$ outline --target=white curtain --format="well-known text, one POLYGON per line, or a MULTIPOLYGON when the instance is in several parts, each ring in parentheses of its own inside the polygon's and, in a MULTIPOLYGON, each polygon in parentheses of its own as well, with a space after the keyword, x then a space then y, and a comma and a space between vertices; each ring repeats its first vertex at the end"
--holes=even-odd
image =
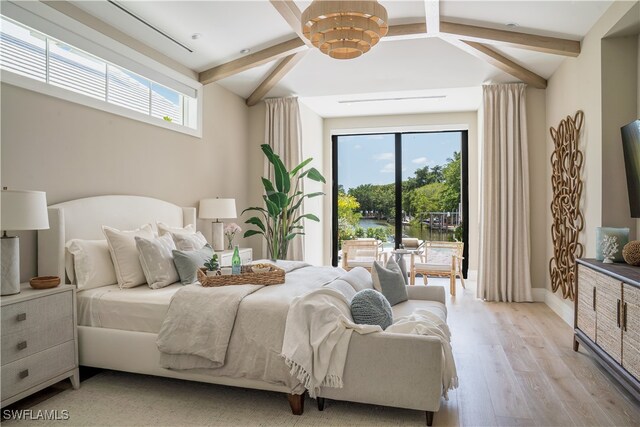
MULTIPOLYGON (((298 99, 294 97, 282 98, 266 99, 265 141, 282 160, 289 171, 302 162, 302 146, 301 123, 298 99)), ((304 235, 298 235, 290 242, 287 259, 300 261, 304 259, 304 235)), ((273 177, 273 172, 266 157, 264 161, 265 176, 273 177)))
POLYGON ((484 122, 484 130, 481 159, 480 214, 480 253, 477 296, 488 301, 518 302, 531 301, 529 205, 529 174, 525 95, 525 84, 498 84, 483 86, 484 122))

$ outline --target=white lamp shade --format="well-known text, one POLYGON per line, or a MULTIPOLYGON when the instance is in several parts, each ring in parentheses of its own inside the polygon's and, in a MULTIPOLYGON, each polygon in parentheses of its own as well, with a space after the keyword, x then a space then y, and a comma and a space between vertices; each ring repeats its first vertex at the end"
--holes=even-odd
POLYGON ((211 198, 213 199, 204 199, 199 201, 199 218, 204 219, 237 218, 235 199, 211 198))
POLYGON ((1 206, 0 229, 5 230, 17 231, 22 230, 37 230, 49 228, 46 193, 41 191, 9 190, 2 190, 1 195, 1 206))

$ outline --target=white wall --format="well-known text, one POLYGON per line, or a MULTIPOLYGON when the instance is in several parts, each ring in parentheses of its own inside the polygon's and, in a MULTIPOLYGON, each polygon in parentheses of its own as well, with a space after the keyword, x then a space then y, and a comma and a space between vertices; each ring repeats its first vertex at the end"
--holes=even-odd
MULTIPOLYGON (((322 221, 319 223, 304 219, 305 234, 305 261, 315 265, 323 265, 323 256, 325 249, 325 243, 323 239, 323 226, 327 219, 322 215, 325 203, 330 203, 329 195, 307 199, 304 203, 304 212, 316 214, 322 221)), ((323 119, 310 109, 302 102, 300 102, 300 107, 302 130, 302 158, 305 159, 311 157, 315 160, 310 164, 321 171, 324 163, 323 140, 323 119)), ((305 192, 310 193, 324 191, 323 184, 309 180, 305 181, 305 192)), ((325 175, 325 178, 329 183, 330 177, 325 175)))
MULTIPOLYGON (((616 200, 610 206, 606 200, 611 192, 627 192, 618 188, 607 188, 604 184, 610 171, 622 167, 615 158, 603 155, 603 151, 611 141, 602 141, 605 134, 603 127, 603 64, 602 40, 613 26, 637 6, 638 2, 614 2, 581 42, 581 54, 575 58, 567 58, 549 80, 546 92, 546 128, 558 126, 559 122, 568 115, 573 115, 578 110, 584 110, 585 122, 580 139, 580 147, 583 151, 585 160, 583 176, 584 185, 582 210, 585 217, 584 229, 580 237, 580 242, 584 244, 586 257, 595 257, 595 228, 604 224, 604 218, 610 214, 610 209, 621 209, 616 200)), ((572 318, 573 303, 555 294, 550 296, 548 304, 558 312, 568 321, 572 318)), ((551 200, 550 167, 547 166, 546 203, 547 207, 551 200)), ((548 230, 547 233, 547 260, 553 256, 552 241, 548 230)), ((547 157, 551 156, 553 145, 551 137, 547 134, 547 157)), ((546 214, 546 231, 551 228, 551 214, 546 214)), ((550 280, 547 273, 547 289, 551 289, 550 280)), ((637 93, 636 88, 627 88, 632 89, 632 93, 637 93)), ((605 123, 607 129, 611 126, 605 123)))
MULTIPOLYGON (((205 86, 203 112, 204 116, 203 139, 196 138, 2 83, 0 91, 2 113, 1 120, 1 183, 9 188, 41 190, 46 191, 49 204, 84 197, 108 194, 129 194, 155 197, 183 206, 197 206, 199 199, 216 196, 236 198, 239 212, 248 206, 250 182, 246 170, 249 156, 248 111, 243 99, 215 84, 205 86)), ((21 235, 21 279, 25 280, 36 275, 36 232, 25 232, 21 235)), ((210 224, 200 221, 198 227, 206 237, 210 237, 210 224)))
POLYGON ((400 115, 336 118, 329 118, 324 120, 324 164, 323 174, 328 180, 325 189, 328 197, 325 201, 323 218, 327 219, 323 226, 324 244, 323 263, 329 265, 331 261, 331 186, 330 179, 332 175, 331 160, 331 132, 343 130, 368 129, 382 128, 400 130, 404 127, 413 127, 418 126, 427 128, 444 125, 462 125, 468 127, 469 157, 469 265, 470 270, 477 270, 478 252, 478 181, 472 177, 478 176, 478 120, 476 112, 459 112, 454 113, 400 115))

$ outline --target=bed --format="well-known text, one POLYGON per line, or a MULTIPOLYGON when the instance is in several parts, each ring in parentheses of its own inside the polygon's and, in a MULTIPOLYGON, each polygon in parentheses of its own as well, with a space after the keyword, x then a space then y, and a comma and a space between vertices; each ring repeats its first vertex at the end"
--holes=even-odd
MULTIPOLYGON (((303 410, 305 388, 289 371, 280 355, 282 344, 272 335, 274 343, 256 345, 256 336, 270 335, 269 325, 278 323, 279 319, 269 318, 272 309, 257 320, 248 314, 260 310, 276 297, 279 316, 286 318, 288 301, 306 290, 324 286, 344 274, 344 270, 331 267, 305 267, 313 270, 300 279, 302 269, 288 273, 286 285, 265 287, 243 299, 238 311, 226 356, 228 363, 217 369, 200 369, 178 370, 161 368, 162 353, 158 350, 157 340, 173 295, 185 286, 174 284, 158 290, 143 286, 122 290, 116 285, 77 291, 79 351, 80 365, 85 366, 210 383, 280 392, 287 394, 293 414, 300 415, 303 410), (265 371, 262 375, 244 375, 242 368, 252 363, 265 371), (241 357, 247 354, 256 354, 270 346, 269 352, 250 363, 241 357), (253 335, 246 333, 254 328, 253 335)), ((428 424, 440 406, 442 345, 435 337, 383 333, 352 337, 346 362, 344 389, 324 389, 318 404, 326 397, 342 400, 385 405, 426 411, 428 424), (389 368, 390 359, 397 362, 389 368)), ((104 239, 101 226, 105 225, 124 230, 135 229, 142 224, 162 222, 171 227, 183 227, 196 222, 195 208, 183 207, 152 198, 135 196, 98 196, 61 203, 49 207, 50 229, 38 232, 38 275, 56 275, 69 281, 65 271, 65 243, 71 239, 104 239)), ((395 307, 400 312, 424 304, 436 304, 444 308, 444 289, 416 287, 408 291, 410 300, 395 307)))

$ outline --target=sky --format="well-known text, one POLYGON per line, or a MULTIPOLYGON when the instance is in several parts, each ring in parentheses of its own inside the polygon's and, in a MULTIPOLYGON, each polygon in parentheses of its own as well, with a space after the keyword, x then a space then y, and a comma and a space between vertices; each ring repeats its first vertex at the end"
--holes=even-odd
MULTIPOLYGON (((378 135, 350 135, 338 137, 338 183, 344 186, 346 191, 363 184, 389 184, 394 182, 395 172, 394 134, 380 134, 378 135)), ((454 152, 461 150, 461 132, 431 132, 428 133, 402 134, 402 143, 403 180, 413 176, 416 170, 425 166, 443 165, 447 163, 447 158, 451 158, 454 152)))

